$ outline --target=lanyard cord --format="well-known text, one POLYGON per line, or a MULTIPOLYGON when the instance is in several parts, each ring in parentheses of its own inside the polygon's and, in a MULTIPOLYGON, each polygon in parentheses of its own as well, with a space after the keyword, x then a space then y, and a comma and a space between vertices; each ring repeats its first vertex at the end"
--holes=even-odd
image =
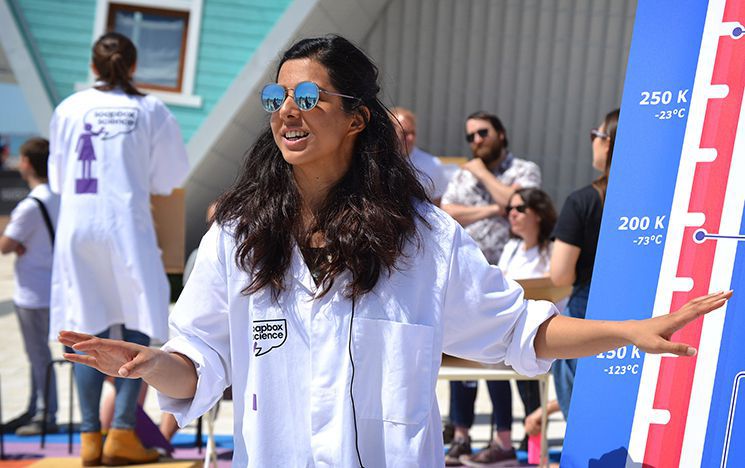
POLYGON ((359 446, 356 413, 353 391, 355 369, 352 351, 352 328, 355 312, 355 299, 352 297, 352 308, 350 321, 348 345, 348 351, 350 359, 351 367, 350 392, 350 397, 352 408, 354 427, 355 446, 358 460, 360 467, 364 468, 364 464, 362 462, 359 446))

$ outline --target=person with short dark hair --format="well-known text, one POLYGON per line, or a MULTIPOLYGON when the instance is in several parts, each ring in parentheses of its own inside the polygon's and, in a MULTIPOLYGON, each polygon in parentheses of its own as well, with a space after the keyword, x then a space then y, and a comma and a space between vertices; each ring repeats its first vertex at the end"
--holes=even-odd
MULTIPOLYGON (((154 96, 144 94, 134 86, 133 77, 137 62, 137 50, 130 39, 116 32, 108 32, 97 39, 92 48, 92 67, 97 79, 93 88, 75 93, 56 107, 50 126, 50 187, 62 196, 58 247, 55 251, 51 308, 51 329, 54 334, 71 327, 98 336, 120 335, 125 341, 147 345, 154 339, 163 342, 168 338, 167 318, 170 297, 169 286, 155 232, 150 205, 150 194, 167 195, 184 181, 188 171, 188 160, 182 135, 176 120, 164 104, 154 96)), ((75 374, 81 411, 81 458, 83 465, 144 463, 158 460, 158 451, 144 448, 134 431, 140 381, 118 380, 113 420, 104 443, 102 436, 99 407, 104 375, 88 366, 75 365, 75 374)))
POLYGON ((246 157, 236 184, 219 198, 214 224, 203 238, 193 272, 170 317, 175 336, 160 349, 65 330, 59 340, 77 351, 64 357, 114 376, 143 379, 160 392, 161 408, 174 413, 181 427, 211 408, 230 384, 233 388, 235 428, 233 467, 392 466, 434 467, 443 465, 443 446, 435 387, 442 352, 486 362, 505 361, 529 376, 547 371, 554 357, 591 355, 632 342, 646 352, 692 353, 688 345, 671 343, 664 337, 705 312, 722 306, 732 293, 719 293, 695 300, 676 313, 644 321, 610 322, 578 320, 560 316, 548 301, 523 301, 523 290, 486 261, 476 244, 455 221, 431 204, 402 152, 389 113, 379 100, 378 69, 364 53, 342 37, 333 35, 300 40, 282 55, 275 81, 262 89, 260 103, 271 117, 246 157))
MULTIPOLYGON (((31 391, 26 413, 5 425, 6 430, 14 430, 19 435, 35 435, 41 432, 45 405, 44 394, 47 368, 53 358, 48 344, 50 320, 49 313, 54 233, 59 211, 59 197, 50 191, 47 178, 47 162, 49 154, 49 141, 38 136, 23 143, 19 151, 20 155, 18 170, 32 191, 12 211, 9 223, 0 237, 0 252, 4 254, 15 253, 15 286, 13 300, 31 370, 31 391)), ((55 375, 52 371, 49 384, 49 398, 47 410, 47 432, 57 432, 56 416, 58 405, 55 375)))
POLYGON ((541 187, 541 169, 533 162, 518 158, 509 150, 507 132, 501 120, 495 115, 483 111, 479 111, 467 116, 465 123, 466 140, 472 152, 471 159, 456 172, 450 181, 441 202, 443 210, 460 223, 479 245, 489 262, 496 264, 509 237, 509 224, 506 218, 505 208, 513 192, 517 189, 525 187, 541 187))

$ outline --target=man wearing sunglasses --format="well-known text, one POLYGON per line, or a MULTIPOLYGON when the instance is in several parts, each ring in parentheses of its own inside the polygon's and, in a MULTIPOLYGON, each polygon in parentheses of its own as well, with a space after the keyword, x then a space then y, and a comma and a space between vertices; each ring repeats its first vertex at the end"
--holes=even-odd
MULTIPOLYGON (((470 147, 473 156, 452 178, 441 201, 442 209, 459 222, 477 243, 489 262, 496 265, 509 236, 509 225, 505 208, 513 192, 520 188, 539 187, 541 183, 540 169, 535 163, 516 158, 508 149, 508 141, 505 128, 499 118, 495 115, 481 111, 470 115, 465 122, 466 140, 470 147)), ((460 456, 471 454, 469 431, 474 419, 474 405, 477 383, 452 381, 450 385, 450 420, 454 427, 454 435, 452 444, 446 455, 446 466, 460 466, 460 456)), ((489 449, 496 455, 490 463, 516 457, 510 440, 511 432, 511 414, 503 414, 496 412, 495 416, 499 445, 489 449)), ((509 382, 496 382, 486 382, 493 404, 510 392, 509 382)))

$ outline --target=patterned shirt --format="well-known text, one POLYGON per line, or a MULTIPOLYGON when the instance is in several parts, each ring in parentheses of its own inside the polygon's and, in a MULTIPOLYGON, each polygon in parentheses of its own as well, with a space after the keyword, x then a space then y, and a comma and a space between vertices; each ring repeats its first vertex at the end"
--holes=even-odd
MULTIPOLYGON (((464 228, 476 242, 490 263, 497 265, 504 246, 509 238, 509 222, 505 216, 493 216, 474 222, 464 228)), ((458 204, 468 206, 485 206, 496 203, 489 192, 470 171, 461 168, 452 178, 442 198, 441 205, 458 204)), ((516 158, 509 152, 503 162, 491 172, 502 184, 511 185, 516 184, 524 188, 533 187, 539 187, 541 183, 541 175, 540 168, 532 162, 516 158)))

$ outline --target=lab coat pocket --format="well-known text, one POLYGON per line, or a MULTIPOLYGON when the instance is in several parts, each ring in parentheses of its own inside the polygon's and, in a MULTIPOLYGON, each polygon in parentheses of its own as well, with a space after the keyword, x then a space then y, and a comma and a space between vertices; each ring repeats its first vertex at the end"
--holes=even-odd
POLYGON ((431 326, 361 318, 354 318, 353 355, 355 373, 353 393, 357 409, 361 418, 374 419, 403 424, 419 424, 427 417, 432 406, 432 391, 433 342, 434 330, 431 326))

